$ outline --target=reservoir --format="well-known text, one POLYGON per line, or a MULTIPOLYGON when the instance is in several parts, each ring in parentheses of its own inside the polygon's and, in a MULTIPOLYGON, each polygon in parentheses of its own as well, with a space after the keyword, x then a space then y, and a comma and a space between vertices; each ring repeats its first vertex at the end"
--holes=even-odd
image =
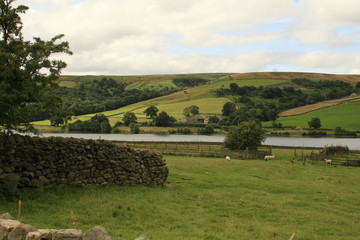
MULTIPOLYGON (((135 141, 158 142, 211 142, 220 143, 224 141, 225 137, 224 135, 170 135, 144 134, 107 134, 85 133, 44 133, 40 136, 47 137, 54 136, 65 137, 69 137, 89 139, 97 140, 101 139, 104 140, 127 141, 135 141)), ((360 150, 360 138, 333 138, 323 137, 319 138, 303 137, 288 137, 268 136, 263 144, 266 145, 290 147, 322 147, 334 145, 348 146, 352 150, 360 150)))

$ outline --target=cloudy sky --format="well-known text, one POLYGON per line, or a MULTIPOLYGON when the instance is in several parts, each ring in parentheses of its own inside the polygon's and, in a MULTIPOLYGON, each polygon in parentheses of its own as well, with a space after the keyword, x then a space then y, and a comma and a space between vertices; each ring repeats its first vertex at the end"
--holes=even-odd
POLYGON ((28 40, 35 36, 48 40, 59 33, 65 34, 65 40, 69 42, 74 56, 60 56, 69 64, 62 74, 104 74, 123 75, 212 72, 232 72, 285 71, 360 74, 360 0, 354 0, 142 0, 19 0, 15 3, 29 6, 30 10, 23 16, 25 38, 28 40))

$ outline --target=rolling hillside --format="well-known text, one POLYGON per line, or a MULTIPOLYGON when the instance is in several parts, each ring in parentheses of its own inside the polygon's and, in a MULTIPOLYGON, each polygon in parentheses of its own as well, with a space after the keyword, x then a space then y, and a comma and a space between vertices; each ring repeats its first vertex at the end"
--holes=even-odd
MULTIPOLYGON (((283 124, 283 126, 295 126, 299 128, 309 128, 308 123, 312 118, 316 117, 320 118, 321 122, 321 128, 326 129, 334 129, 337 127, 341 127, 347 130, 352 131, 360 131, 360 125, 359 121, 360 117, 360 102, 346 102, 335 106, 328 107, 305 113, 300 115, 284 117, 280 117, 277 121, 283 124)), ((264 126, 269 126, 272 124, 267 122, 264 126)))
MULTIPOLYGON (((174 93, 170 95, 157 98, 130 105, 128 106, 111 111, 101 112, 109 117, 111 123, 121 120, 122 114, 128 111, 133 111, 141 122, 141 118, 145 119, 143 112, 148 106, 153 105, 157 106, 160 111, 165 111, 177 119, 183 118, 183 109, 192 105, 197 105, 200 109, 200 113, 205 114, 209 113, 212 114, 221 114, 222 107, 227 102, 232 100, 224 97, 217 97, 210 91, 222 87, 229 87, 230 83, 234 82, 241 86, 251 85, 252 86, 265 86, 285 83, 289 80, 256 79, 254 80, 230 79, 224 78, 224 79, 215 81, 210 84, 208 84, 192 88, 187 90, 174 93)), ((81 119, 89 118, 95 114, 88 114, 90 115, 80 116, 81 119)))
MULTIPOLYGON (((176 118, 179 119, 183 117, 183 109, 188 106, 195 105, 199 106, 201 114, 220 114, 224 104, 231 100, 224 97, 216 97, 212 90, 223 87, 228 88, 231 83, 235 83, 239 86, 286 86, 290 84, 290 80, 296 78, 308 78, 314 80, 340 80, 348 82, 360 82, 360 75, 342 75, 311 73, 293 73, 271 72, 260 72, 256 73, 245 73, 233 74, 217 73, 161 75, 133 76, 62 76, 59 82, 60 86, 75 87, 84 81, 90 81, 94 79, 111 78, 119 82, 125 82, 130 84, 126 87, 130 89, 139 88, 159 88, 173 86, 171 79, 192 76, 205 78, 209 80, 209 84, 199 86, 176 92, 170 95, 160 97, 137 103, 111 111, 101 112, 109 117, 112 124, 122 119, 123 113, 129 111, 133 111, 141 122, 147 119, 143 112, 148 106, 153 105, 157 106, 160 111, 165 111, 176 118)), ((343 99, 319 103, 289 110, 281 113, 279 121, 285 125, 289 125, 301 127, 307 127, 307 123, 310 116, 324 115, 324 119, 329 114, 325 112, 342 111, 342 105, 346 102, 359 100, 360 97, 352 99, 343 99), (293 117, 286 117, 287 116, 302 114, 301 116, 293 117), (339 108, 331 107, 336 105, 339 108), (317 112, 321 110, 320 114, 317 112)), ((331 121, 322 120, 324 128, 338 127, 336 117, 331 117, 331 121)), ((346 111, 342 114, 347 114, 350 110, 347 108, 358 107, 358 104, 347 104, 346 111)), ((84 120, 88 119, 96 113, 78 116, 79 119, 84 120)), ((360 129, 349 119, 349 130, 354 129, 360 129)), ((34 123, 40 125, 48 125, 50 121, 43 121, 34 123)))

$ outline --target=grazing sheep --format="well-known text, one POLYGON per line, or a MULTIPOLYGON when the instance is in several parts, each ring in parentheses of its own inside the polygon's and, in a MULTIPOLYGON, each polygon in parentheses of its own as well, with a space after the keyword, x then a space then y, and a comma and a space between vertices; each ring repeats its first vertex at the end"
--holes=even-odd
POLYGON ((227 155, 225 159, 227 160, 231 160, 232 159, 228 156, 227 155))
POLYGON ((275 159, 275 155, 267 155, 264 157, 265 161, 270 160, 271 160, 275 159))
POLYGON ((329 159, 325 159, 325 163, 328 164, 328 162, 331 166, 332 165, 332 161, 334 160, 329 159))

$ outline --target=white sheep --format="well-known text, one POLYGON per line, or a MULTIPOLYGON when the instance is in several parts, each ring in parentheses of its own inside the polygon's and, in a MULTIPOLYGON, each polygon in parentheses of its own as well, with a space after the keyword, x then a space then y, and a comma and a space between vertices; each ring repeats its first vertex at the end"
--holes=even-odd
POLYGON ((328 162, 331 166, 332 165, 332 161, 334 160, 329 159, 325 159, 325 163, 328 164, 328 162))
POLYGON ((231 160, 230 156, 226 156, 226 158, 225 159, 230 161, 231 160))
POLYGON ((267 155, 264 157, 265 161, 270 160, 271 160, 275 159, 275 155, 267 155))

